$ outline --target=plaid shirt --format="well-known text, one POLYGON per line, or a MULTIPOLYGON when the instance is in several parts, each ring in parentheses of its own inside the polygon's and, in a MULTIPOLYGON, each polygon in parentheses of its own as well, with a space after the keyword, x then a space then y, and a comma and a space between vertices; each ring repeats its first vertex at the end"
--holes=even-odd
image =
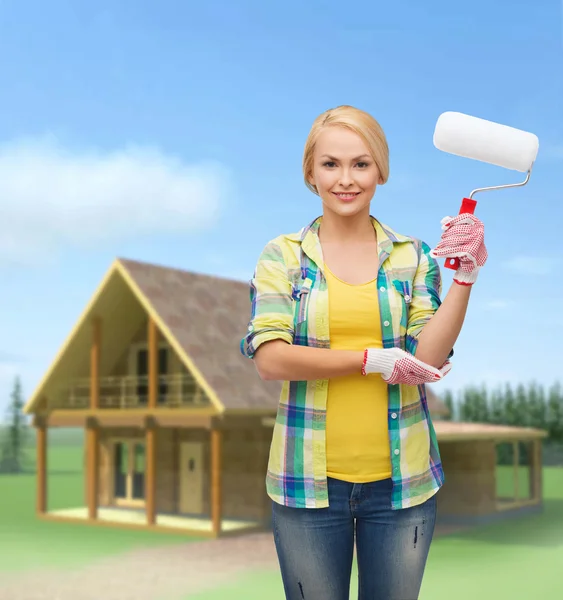
MULTIPOLYGON (((281 235, 267 244, 260 257, 250 284, 251 316, 246 336, 241 341, 241 353, 251 359, 260 344, 279 338, 291 344, 321 348, 330 348, 327 282, 322 271, 323 261, 318 232, 322 216, 295 234, 281 235)), ((273 434, 266 480, 267 494, 275 501, 290 507, 319 508, 328 507, 325 442, 325 427, 328 380, 284 381, 273 434)), ((414 355, 417 349, 418 335, 440 305, 441 277, 438 263, 429 255, 430 247, 422 241, 396 233, 371 217, 378 239, 380 266, 377 283, 384 348, 399 347, 414 355)), ((392 508, 399 509, 420 504, 433 495, 445 481, 436 436, 429 413, 424 386, 388 385, 388 425, 393 483, 392 508)))

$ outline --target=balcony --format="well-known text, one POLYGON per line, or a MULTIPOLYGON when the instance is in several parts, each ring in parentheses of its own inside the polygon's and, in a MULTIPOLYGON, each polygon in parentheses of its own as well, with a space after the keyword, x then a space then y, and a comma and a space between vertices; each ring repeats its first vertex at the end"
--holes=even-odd
MULTIPOLYGON (((124 376, 108 376, 99 378, 99 409, 140 409, 148 407, 149 380, 148 376, 126 375, 124 376)), ((190 374, 164 374, 158 377, 157 400, 157 408, 196 408, 210 406, 210 400, 190 374)), ((88 409, 90 405, 90 378, 73 379, 50 398, 50 408, 55 409, 88 409)))

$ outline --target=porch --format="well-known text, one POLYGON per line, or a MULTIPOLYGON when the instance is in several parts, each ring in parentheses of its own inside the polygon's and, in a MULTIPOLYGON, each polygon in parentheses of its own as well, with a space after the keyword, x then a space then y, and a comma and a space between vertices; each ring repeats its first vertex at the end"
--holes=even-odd
POLYGON ((221 519, 219 532, 214 532, 212 519, 204 516, 194 515, 183 515, 163 513, 156 513, 153 523, 149 525, 145 509, 141 509, 107 506, 98 507, 96 519, 91 519, 87 505, 69 508, 47 511, 41 515, 43 519, 70 522, 75 522, 142 529, 150 528, 175 533, 205 537, 214 537, 218 534, 222 536, 230 534, 234 535, 256 531, 265 529, 259 521, 231 519, 221 519))
POLYGON ((80 495, 71 495, 66 503, 47 507, 47 440, 50 427, 38 422, 37 449, 37 512, 41 518, 104 525, 114 525, 214 537, 263 529, 269 522, 269 501, 263 487, 269 444, 268 429, 259 426, 260 418, 225 419, 210 426, 158 426, 149 422, 145 429, 129 424, 102 428, 95 417, 88 417, 82 444, 78 449, 77 463, 80 467, 78 485, 80 495))

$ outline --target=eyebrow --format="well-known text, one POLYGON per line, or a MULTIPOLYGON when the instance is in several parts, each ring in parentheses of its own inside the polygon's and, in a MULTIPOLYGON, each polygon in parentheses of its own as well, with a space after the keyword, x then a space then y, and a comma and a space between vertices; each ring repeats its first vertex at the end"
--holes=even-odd
MULTIPOLYGON (((351 160, 358 160, 362 158, 371 158, 370 155, 366 154, 363 154, 351 160)), ((321 158, 325 157, 335 161, 340 160, 332 156, 325 154, 324 153, 321 157, 321 158)))

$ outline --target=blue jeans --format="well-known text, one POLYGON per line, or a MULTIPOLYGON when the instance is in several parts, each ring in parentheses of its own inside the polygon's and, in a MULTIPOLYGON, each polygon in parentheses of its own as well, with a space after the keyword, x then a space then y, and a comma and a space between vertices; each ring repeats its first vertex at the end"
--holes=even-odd
POLYGON ((319 509, 286 507, 274 502, 272 510, 274 538, 285 592, 286 600, 348 600, 355 541, 359 579, 359 600, 417 600, 434 530, 436 515, 436 494, 420 505, 399 510, 391 510, 391 479, 361 484, 355 484, 328 478, 329 507, 319 509))

